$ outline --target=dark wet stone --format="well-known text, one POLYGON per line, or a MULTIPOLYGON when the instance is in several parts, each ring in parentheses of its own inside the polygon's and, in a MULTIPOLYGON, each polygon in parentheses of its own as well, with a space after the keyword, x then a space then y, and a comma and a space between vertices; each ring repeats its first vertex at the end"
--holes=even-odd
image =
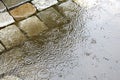
POLYGON ((68 0, 66 0, 57 0, 60 2, 64 2, 68 0))
POLYGON ((76 14, 80 9, 82 7, 80 7, 76 4, 73 2, 68 0, 68 1, 62 3, 57 6, 56 5, 56 9, 68 18, 73 19, 74 19, 76 14))
POLYGON ((31 16, 33 17, 30 17, 24 20, 19 22, 18 24, 21 30, 22 30, 28 35, 26 36, 32 37, 33 36, 37 36, 40 32, 44 32, 43 31, 48 29, 45 24, 41 21, 39 20, 40 19, 35 16, 31 16))
POLYGON ((0 39, 3 44, 4 44, 7 49, 9 49, 20 44, 22 42, 26 40, 26 38, 23 34, 17 27, 18 26, 12 25, 9 26, 1 30, 0 31, 0 39))
POLYGON ((49 28, 53 27, 57 27, 62 25, 66 23, 67 23, 67 19, 64 17, 56 10, 52 7, 48 9, 47 9, 44 11, 38 13, 37 15, 49 28))
POLYGON ((0 53, 4 51, 5 49, 0 43, 0 53))

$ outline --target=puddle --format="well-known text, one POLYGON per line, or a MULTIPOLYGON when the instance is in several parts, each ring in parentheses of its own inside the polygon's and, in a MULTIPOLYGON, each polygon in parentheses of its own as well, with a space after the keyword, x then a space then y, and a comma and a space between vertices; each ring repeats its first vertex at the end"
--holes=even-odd
POLYGON ((18 47, 0 55, 0 57, 5 57, 2 59, 0 59, 0 74, 9 75, 14 75, 20 77, 21 79, 28 80, 82 80, 119 80, 120 78, 119 76, 120 72, 120 62, 119 64, 120 58, 119 51, 120 45, 120 22, 119 24, 120 18, 119 5, 120 1, 118 0, 93 0, 89 1, 87 0, 83 0, 83 2, 81 0, 78 2, 81 2, 85 4, 85 6, 82 5, 78 3, 79 7, 77 8, 71 7, 71 9, 76 9, 76 12, 72 12, 66 7, 70 4, 69 3, 68 1, 66 5, 64 4, 64 8, 60 7, 60 9, 62 9, 64 15, 69 16, 71 19, 74 15, 74 17, 70 23, 60 27, 55 28, 49 31, 43 35, 39 35, 39 36, 26 42, 25 43, 25 44, 18 47), (68 10, 68 11, 64 11, 64 10, 68 10), (68 13, 69 12, 69 15, 67 15, 68 13))

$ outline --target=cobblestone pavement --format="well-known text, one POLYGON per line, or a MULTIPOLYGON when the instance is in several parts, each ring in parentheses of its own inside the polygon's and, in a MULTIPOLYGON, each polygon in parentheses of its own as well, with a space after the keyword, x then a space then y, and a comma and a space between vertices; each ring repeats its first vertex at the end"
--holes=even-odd
POLYGON ((54 8, 54 6, 58 6, 61 2, 65 2, 64 1, 50 0, 4 0, 0 1, 0 53, 1 53, 8 50, 12 49, 12 48, 21 44, 27 40, 29 38, 34 37, 32 36, 37 36, 39 33, 44 32, 50 29, 51 28, 63 25, 63 24, 68 23, 68 19, 64 16, 58 11, 54 8))
MULTIPOLYGON (((42 2, 43 0, 35 0, 31 2, 28 0, 24 0, 24 2, 21 0, 15 0, 17 4, 10 4, 8 5, 6 1, 15 1, 13 0, 5 0, 1 2, 6 2, 7 9, 3 4, 0 11, 5 11, 0 13, 10 17, 6 21, 10 20, 12 24, 2 27, 0 31, 0 37, 1 41, 0 48, 1 46, 1 51, 5 49, 7 50, 0 55, 0 80, 120 80, 120 41, 120 1, 118 0, 70 0, 64 1, 66 0, 59 0, 58 3, 54 0, 44 0, 50 3, 50 4, 42 2), (22 7, 32 7, 29 9, 24 11, 23 15, 19 14, 23 11, 22 7), (17 47, 16 44, 19 44, 19 38, 22 44, 17 47), (44 4, 51 6, 47 8, 44 4), (11 46, 16 46, 11 49, 10 50, 11 46), (12 35, 18 34, 18 36, 14 36, 12 35), (53 2, 56 5, 52 5, 53 2), (44 8, 44 10, 40 10, 44 8), (30 14, 28 14, 29 12, 30 10, 30 14)), ((6 19, 4 16, 2 20, 6 19)))

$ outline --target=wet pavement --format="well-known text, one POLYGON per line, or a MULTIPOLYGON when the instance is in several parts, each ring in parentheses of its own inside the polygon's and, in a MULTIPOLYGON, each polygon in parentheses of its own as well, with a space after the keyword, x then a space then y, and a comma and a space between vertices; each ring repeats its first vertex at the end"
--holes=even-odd
POLYGON ((35 37, 27 41, 22 45, 4 53, 0 56, 0 76, 1 78, 7 75, 17 76, 21 79, 26 80, 119 80, 120 78, 120 53, 119 55, 120 49, 120 22, 119 24, 120 18, 120 1, 118 0, 81 0, 78 1, 76 0, 76 4, 70 1, 68 1, 64 3, 59 5, 59 7, 56 7, 61 13, 70 19, 71 19, 71 22, 62 26, 54 28, 50 30, 45 33, 41 34, 37 37, 35 37))

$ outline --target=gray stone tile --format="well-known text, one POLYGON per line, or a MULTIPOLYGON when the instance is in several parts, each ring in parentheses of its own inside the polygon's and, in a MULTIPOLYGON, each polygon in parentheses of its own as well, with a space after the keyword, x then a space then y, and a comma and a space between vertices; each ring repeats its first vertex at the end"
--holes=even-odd
POLYGON ((66 23, 67 23, 67 19, 64 17, 57 11, 52 7, 50 8, 49 8, 44 11, 39 12, 37 15, 49 28, 56 27, 60 26, 66 23))
POLYGON ((19 26, 21 30, 22 30, 28 35, 26 36, 30 36, 29 37, 38 35, 39 33, 47 29, 46 25, 42 22, 39 20, 40 19, 35 16, 33 16, 31 17, 26 19, 18 23, 19 26))
POLYGON ((18 45, 24 41, 26 40, 26 38, 23 34, 17 27, 18 26, 12 25, 8 26, 7 27, 0 30, 0 39, 7 49, 11 48, 18 45))
POLYGON ((4 51, 5 49, 2 45, 1 43, 0 45, 0 53, 4 51))
POLYGON ((0 13, 0 28, 6 26, 15 22, 12 16, 7 12, 2 12, 4 13, 0 13))
POLYGON ((33 0, 32 3, 36 6, 39 11, 40 11, 49 7, 58 3, 58 1, 56 0, 33 0))
POLYGON ((2 12, 6 10, 6 8, 2 2, 1 0, 0 3, 0 12, 2 12))
POLYGON ((28 1, 31 1, 29 0, 2 0, 9 10, 10 9, 14 7, 19 6, 19 5, 24 3, 28 1))

